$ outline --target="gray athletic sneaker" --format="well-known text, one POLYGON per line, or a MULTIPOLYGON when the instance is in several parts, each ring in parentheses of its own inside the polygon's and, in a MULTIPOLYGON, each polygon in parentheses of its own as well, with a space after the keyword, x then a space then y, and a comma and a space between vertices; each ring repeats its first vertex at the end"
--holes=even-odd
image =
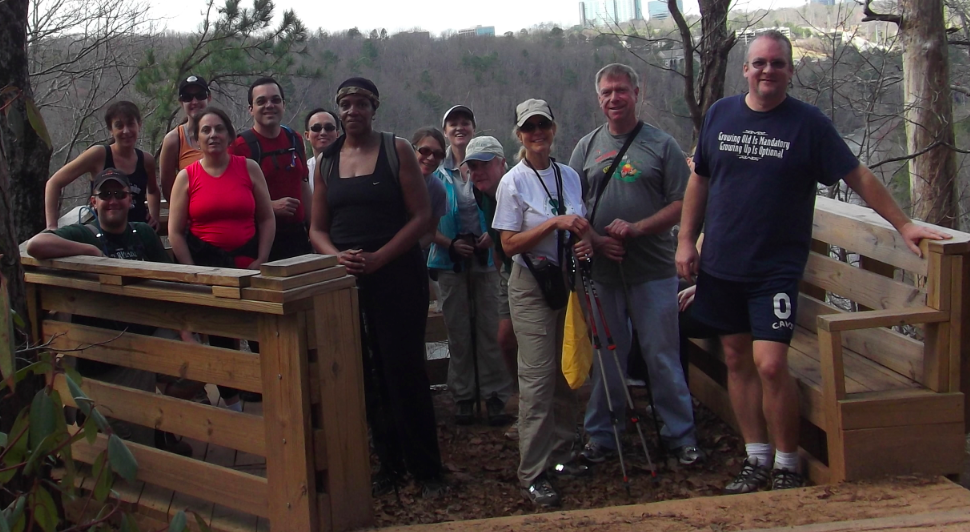
POLYGON ((771 477, 772 490, 779 490, 803 487, 805 484, 805 480, 803 476, 797 472, 784 469, 779 469, 777 468, 772 470, 771 477))
POLYGON ((561 501, 559 496, 545 475, 541 475, 527 488, 522 488, 522 494, 531 501, 538 506, 547 508, 560 506, 561 501))
POLYGON ((723 493, 727 495, 734 494, 740 494, 754 492, 767 486, 771 476, 771 472, 769 468, 753 464, 748 457, 744 462, 741 472, 734 479, 734 480, 725 486, 723 493))
POLYGON ((579 455, 587 462, 595 464, 601 463, 614 458, 617 456, 617 451, 600 445, 592 441, 589 441, 579 455))

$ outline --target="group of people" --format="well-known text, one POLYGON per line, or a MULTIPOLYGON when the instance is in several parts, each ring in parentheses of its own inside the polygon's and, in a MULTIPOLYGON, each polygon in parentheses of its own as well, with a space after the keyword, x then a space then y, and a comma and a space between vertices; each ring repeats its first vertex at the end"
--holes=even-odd
MULTIPOLYGON (((27 251, 38 257, 86 254, 162 261, 145 254, 158 223, 160 195, 170 200, 168 235, 178 263, 254 268, 266 261, 314 252, 333 255, 358 281, 367 413, 380 467, 373 480, 376 495, 396 488, 409 473, 429 497, 446 491, 429 383, 424 369, 429 277, 437 281, 449 342, 448 388, 456 404, 456 423, 472 423, 483 400, 489 425, 507 425, 506 403, 518 389, 518 477, 524 496, 543 508, 560 504, 554 477, 589 475, 590 466, 617 457, 616 421, 624 419, 627 354, 638 352, 646 364, 655 411, 663 421, 662 442, 685 466, 703 461, 679 347, 678 318, 692 300, 691 317, 719 336, 725 353, 730 396, 748 456, 726 493, 799 487, 797 392, 786 363, 798 298, 798 283, 807 260, 816 186, 843 180, 899 231, 916 254, 919 239, 947 237, 910 221, 871 172, 855 158, 822 112, 786 94, 794 69, 791 44, 781 32, 766 32, 750 43, 743 69, 749 91, 717 102, 706 115, 691 168, 673 137, 637 118, 641 82, 634 68, 609 64, 595 75, 596 94, 606 122, 578 141, 566 165, 552 158, 558 120, 547 101, 531 98, 516 105, 513 134, 521 146, 510 169, 502 143, 492 136, 476 136, 475 113, 462 104, 446 111, 439 129, 422 127, 409 141, 372 128, 381 102, 378 87, 364 77, 345 80, 335 94, 336 113, 318 107, 306 115, 304 138, 281 123, 286 101, 280 84, 268 77, 255 81, 247 94, 254 127, 237 135, 227 113, 209 106, 212 97, 204 79, 191 75, 178 86, 187 121, 165 136, 159 160, 161 188, 155 183, 154 159, 135 148, 141 120, 136 106, 124 101, 109 107, 105 117, 115 143, 91 148, 56 173, 47 186, 47 231, 31 240, 27 251), (619 364, 594 357, 591 395, 584 414, 585 442, 576 444, 578 403, 563 374, 561 359, 567 292, 578 277, 595 293, 600 312, 586 312, 595 329, 611 331, 619 364), (84 173, 92 174, 92 205, 99 214, 93 228, 56 228, 59 190, 84 173), (678 296, 678 276, 697 285, 678 296), (303 139, 309 141, 313 156, 306 158, 303 139), (703 255, 696 244, 703 230, 703 255)), ((240 391, 219 389, 228 406, 238 405, 240 391)), ((232 348, 234 340, 213 338, 213 344, 232 348)))

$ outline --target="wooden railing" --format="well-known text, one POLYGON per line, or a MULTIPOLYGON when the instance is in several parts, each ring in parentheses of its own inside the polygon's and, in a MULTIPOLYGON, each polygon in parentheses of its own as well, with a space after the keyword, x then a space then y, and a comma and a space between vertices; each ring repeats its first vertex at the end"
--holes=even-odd
MULTIPOLYGON (((205 443, 265 457, 265 476, 181 456, 136 443, 127 443, 139 464, 137 480, 269 520, 273 531, 339 531, 373 525, 356 283, 332 257, 309 255, 263 265, 259 272, 84 257, 39 261, 24 255, 30 315, 35 335, 57 349, 88 348, 72 353, 79 357, 263 394, 262 416, 237 412, 85 378, 82 387, 109 417, 166 431, 205 443), (238 351, 74 324, 64 318, 66 314, 96 317, 142 325, 259 341, 259 355, 238 351)), ((90 464, 108 441, 102 434, 93 444, 77 443, 73 457, 90 464)), ((53 382, 68 405, 72 401, 62 375, 53 382)))

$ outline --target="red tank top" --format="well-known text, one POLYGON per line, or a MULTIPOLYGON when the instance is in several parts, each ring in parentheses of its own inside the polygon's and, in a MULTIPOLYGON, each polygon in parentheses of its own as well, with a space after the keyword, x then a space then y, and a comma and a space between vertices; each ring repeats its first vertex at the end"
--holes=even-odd
POLYGON ((190 231, 197 237, 206 242, 227 251, 239 248, 253 237, 256 231, 255 216, 255 201, 252 181, 247 168, 246 158, 238 156, 231 156, 230 164, 220 177, 214 177, 207 173, 198 160, 187 167, 189 204, 188 209, 190 231))

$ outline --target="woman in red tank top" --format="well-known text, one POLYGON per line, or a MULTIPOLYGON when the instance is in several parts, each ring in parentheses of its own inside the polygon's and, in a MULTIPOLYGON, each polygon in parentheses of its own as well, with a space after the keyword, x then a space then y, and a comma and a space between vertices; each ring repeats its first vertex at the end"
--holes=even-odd
POLYGON ((179 172, 173 185, 169 217, 169 238, 178 263, 256 269, 268 259, 275 233, 275 219, 265 179, 257 163, 239 156, 229 155, 227 148, 235 133, 228 116, 224 111, 208 107, 196 121, 196 134, 203 157, 179 172))

